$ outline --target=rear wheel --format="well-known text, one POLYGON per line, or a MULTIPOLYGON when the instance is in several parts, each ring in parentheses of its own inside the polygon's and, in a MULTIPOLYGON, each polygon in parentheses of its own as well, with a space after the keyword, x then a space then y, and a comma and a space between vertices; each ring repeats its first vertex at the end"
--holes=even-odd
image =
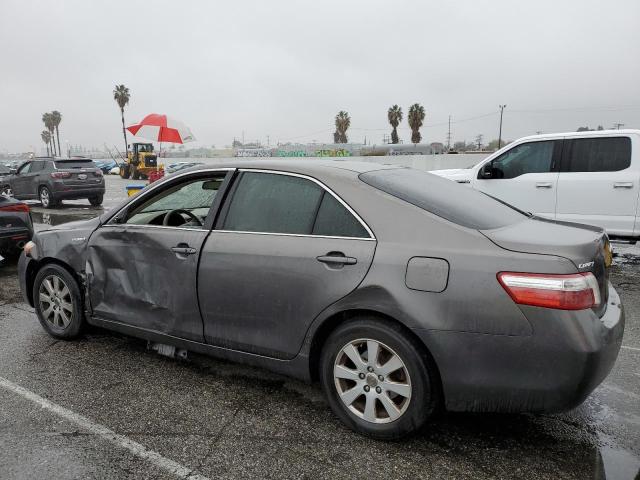
POLYGON ((99 195, 97 196, 91 197, 88 199, 91 205, 94 206, 98 206, 102 205, 103 201, 103 195, 99 195))
POLYGON ((120 177, 124 179, 128 179, 130 175, 130 166, 127 164, 122 164, 121 166, 120 164, 120 169, 119 173, 120 177))
POLYGON ((53 195, 50 190, 47 186, 43 186, 40 188, 39 195, 40 201, 43 207, 47 209, 52 208, 56 206, 56 201, 53 195))
POLYGON ((77 283, 71 274, 62 266, 55 264, 49 264, 38 272, 34 281, 33 294, 35 309, 39 320, 44 329, 53 337, 64 339, 71 339, 76 337, 80 334, 84 321, 84 315, 80 290, 77 283))
POLYGON ((338 327, 328 338, 322 351, 320 377, 324 392, 333 411, 347 426, 359 433, 382 440, 395 440, 416 432, 423 426, 435 409, 437 397, 435 389, 436 379, 434 369, 421 353, 419 344, 405 334, 398 325, 373 317, 361 317, 338 327))

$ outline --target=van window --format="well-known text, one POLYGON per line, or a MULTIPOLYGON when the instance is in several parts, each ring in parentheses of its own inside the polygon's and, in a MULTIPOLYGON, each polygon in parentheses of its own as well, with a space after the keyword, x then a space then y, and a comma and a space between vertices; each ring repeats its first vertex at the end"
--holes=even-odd
POLYGON ((598 172, 617 171, 625 169, 629 167, 631 163, 631 142, 629 137, 606 137, 602 138, 593 138, 571 139, 565 140, 564 153, 561 169, 562 172, 598 172))
POLYGON ((456 224, 469 228, 483 230, 503 227, 527 219, 527 215, 513 207, 481 192, 426 172, 408 168, 398 168, 373 171, 361 174, 359 178, 364 182, 378 189, 456 224))
MULTIPOLYGON (((539 141, 521 144, 509 150, 492 161, 492 179, 509 179, 530 173, 543 173, 551 171, 555 141, 539 141)), ((484 179, 480 175, 478 179, 484 179)))

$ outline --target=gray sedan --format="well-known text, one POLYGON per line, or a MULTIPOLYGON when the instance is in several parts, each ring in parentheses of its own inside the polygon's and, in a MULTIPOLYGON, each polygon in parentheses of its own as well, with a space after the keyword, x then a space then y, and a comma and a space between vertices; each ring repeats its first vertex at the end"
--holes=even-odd
POLYGON ((38 232, 21 257, 19 268, 23 292, 45 330, 55 338, 76 338, 87 323, 145 339, 159 352, 173 356, 192 351, 256 365, 310 381, 319 380, 335 414, 352 429, 379 439, 396 439, 418 430, 440 406, 452 411, 550 412, 569 409, 581 403, 610 371, 621 346, 625 318, 619 296, 607 280, 611 249, 601 229, 534 218, 481 193, 421 171, 366 163, 339 161, 237 161, 180 172, 154 184, 99 218, 38 232))

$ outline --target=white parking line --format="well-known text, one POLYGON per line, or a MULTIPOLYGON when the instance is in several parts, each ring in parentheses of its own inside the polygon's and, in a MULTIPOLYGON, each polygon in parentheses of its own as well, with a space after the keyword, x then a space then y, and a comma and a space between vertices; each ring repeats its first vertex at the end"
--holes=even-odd
POLYGON ((633 347, 622 345, 621 348, 622 348, 634 351, 640 351, 640 348, 633 347))
POLYGON ((191 469, 172 460, 122 435, 118 434, 106 427, 96 423, 85 417, 58 405, 0 376, 0 386, 8 390, 65 419, 76 424, 85 430, 98 436, 103 439, 129 451, 134 455, 146 460, 152 464, 175 475, 180 478, 191 480, 209 480, 208 477, 197 474, 191 469))

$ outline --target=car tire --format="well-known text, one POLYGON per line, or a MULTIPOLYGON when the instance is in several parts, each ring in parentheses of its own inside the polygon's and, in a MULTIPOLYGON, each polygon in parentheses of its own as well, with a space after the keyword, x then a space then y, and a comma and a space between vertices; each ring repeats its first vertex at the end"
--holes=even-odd
POLYGON ((0 195, 3 195, 11 197, 13 196, 13 192, 10 185, 5 185, 0 188, 0 195))
POLYGON ((128 179, 130 176, 130 166, 127 164, 123 164, 125 165, 120 165, 120 174, 119 172, 120 177, 124 179, 128 179))
POLYGON ((42 204, 43 208, 48 209, 56 207, 56 202, 54 197, 50 190, 47 186, 42 186, 39 191, 39 195, 40 203, 42 204))
POLYGON ((320 362, 320 380, 327 399, 334 413, 351 429, 363 435, 382 440, 397 440, 419 431, 436 409, 438 396, 437 390, 438 380, 435 367, 423 351, 421 345, 403 331, 402 327, 389 321, 372 316, 363 316, 352 320, 333 331, 324 344, 320 362), (376 360, 369 362, 368 358, 369 352, 377 352, 376 360), (360 359, 352 360, 356 353, 360 359))
POLYGON ((91 197, 88 199, 91 205, 94 206, 98 206, 102 205, 103 201, 103 195, 99 195, 97 196, 91 197))
POLYGON ((41 324, 47 333, 55 338, 64 339, 73 339, 80 335, 84 324, 84 315, 82 295, 76 279, 65 268, 57 264, 49 264, 38 271, 34 281, 33 290, 33 295, 35 310, 41 324))

